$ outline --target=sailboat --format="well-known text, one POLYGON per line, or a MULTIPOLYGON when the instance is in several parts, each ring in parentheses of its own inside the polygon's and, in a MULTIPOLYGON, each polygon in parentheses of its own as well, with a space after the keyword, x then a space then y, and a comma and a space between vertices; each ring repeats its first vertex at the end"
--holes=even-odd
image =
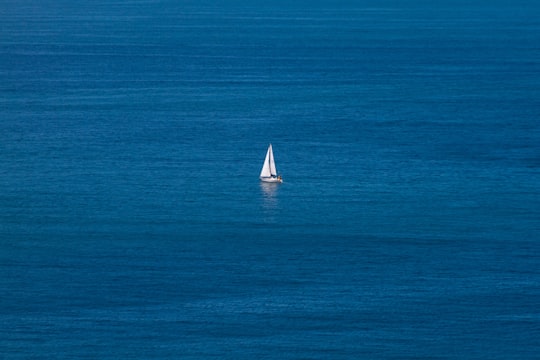
POLYGON ((271 143, 268 148, 262 169, 260 175, 260 180, 264 182, 278 183, 282 183, 282 179, 281 176, 278 176, 277 173, 272 147, 271 143))

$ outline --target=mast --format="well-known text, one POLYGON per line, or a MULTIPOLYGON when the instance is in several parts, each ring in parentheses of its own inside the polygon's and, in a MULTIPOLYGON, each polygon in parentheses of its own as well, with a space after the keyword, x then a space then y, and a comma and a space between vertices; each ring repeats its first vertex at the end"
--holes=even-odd
POLYGON ((274 159, 272 146, 270 143, 269 147, 269 151, 270 155, 269 158, 269 162, 270 172, 271 176, 276 176, 277 174, 277 170, 275 165, 275 161, 274 159))

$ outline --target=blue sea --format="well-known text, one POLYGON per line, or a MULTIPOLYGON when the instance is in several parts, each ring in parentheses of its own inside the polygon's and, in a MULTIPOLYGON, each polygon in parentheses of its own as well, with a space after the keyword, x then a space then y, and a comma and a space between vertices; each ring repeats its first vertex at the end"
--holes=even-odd
POLYGON ((0 6, 0 352, 2 359, 539 359, 540 350, 540 3, 521 0, 351 1, 61 0, 3 0, 0 6), (273 145, 277 168, 284 184, 262 184, 258 178, 269 142, 273 145))

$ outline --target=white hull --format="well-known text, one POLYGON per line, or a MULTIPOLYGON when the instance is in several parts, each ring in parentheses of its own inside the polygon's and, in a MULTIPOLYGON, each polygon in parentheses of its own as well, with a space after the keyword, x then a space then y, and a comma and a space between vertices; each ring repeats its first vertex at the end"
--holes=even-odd
POLYGON ((260 180, 264 182, 273 183, 281 183, 283 182, 281 178, 273 177, 260 177, 260 180))

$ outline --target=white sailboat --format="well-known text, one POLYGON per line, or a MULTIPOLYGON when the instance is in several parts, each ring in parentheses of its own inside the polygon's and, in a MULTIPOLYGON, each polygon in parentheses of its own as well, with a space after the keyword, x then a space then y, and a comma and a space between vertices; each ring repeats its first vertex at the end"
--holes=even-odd
POLYGON ((260 175, 260 180, 264 182, 282 183, 282 179, 281 176, 278 176, 277 173, 272 147, 271 143, 268 148, 262 169, 260 175))

